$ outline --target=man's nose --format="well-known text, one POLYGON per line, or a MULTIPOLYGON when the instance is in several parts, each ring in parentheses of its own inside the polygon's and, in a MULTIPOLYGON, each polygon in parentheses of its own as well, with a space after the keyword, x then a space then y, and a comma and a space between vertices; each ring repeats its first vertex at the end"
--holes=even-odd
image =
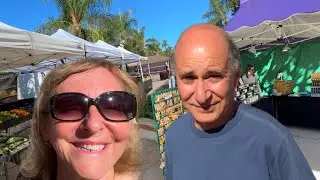
POLYGON ((197 85, 195 89, 195 99, 199 104, 200 105, 206 105, 208 102, 211 96, 211 94, 206 84, 203 80, 198 80, 197 85))

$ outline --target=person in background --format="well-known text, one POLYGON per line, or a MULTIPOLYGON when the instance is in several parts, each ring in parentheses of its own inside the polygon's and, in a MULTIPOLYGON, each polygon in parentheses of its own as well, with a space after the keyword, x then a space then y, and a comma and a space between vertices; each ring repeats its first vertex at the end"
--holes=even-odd
POLYGON ((258 80, 255 75, 254 72, 255 74, 255 70, 253 65, 249 64, 248 66, 247 64, 246 72, 247 73, 242 76, 242 80, 244 84, 259 84, 258 80))
POLYGON ((166 132, 165 155, 165 180, 172 180, 289 180, 316 180, 309 165, 289 130, 270 115, 258 109, 235 101, 235 92, 240 76, 240 57, 238 49, 223 30, 215 26, 207 24, 198 24, 190 27, 182 33, 176 45, 173 58, 176 69, 177 85, 184 107, 190 112, 180 117, 170 126, 166 132))
POLYGON ((50 72, 45 78, 42 84, 34 106, 31 139, 31 145, 28 153, 26 157, 22 162, 21 171, 17 179, 65 180, 63 179, 77 180, 84 179, 107 180, 133 180, 138 179, 140 163, 140 139, 137 124, 135 119, 137 115, 137 108, 139 97, 139 90, 137 85, 127 73, 123 72, 114 65, 106 61, 88 60, 81 60, 64 64, 50 72))

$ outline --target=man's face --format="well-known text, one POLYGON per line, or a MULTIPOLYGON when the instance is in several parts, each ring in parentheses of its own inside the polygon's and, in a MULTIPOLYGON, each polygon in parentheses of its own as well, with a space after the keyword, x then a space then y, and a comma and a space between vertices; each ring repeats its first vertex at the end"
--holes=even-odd
POLYGON ((222 37, 213 39, 214 41, 205 39, 197 41, 189 41, 189 43, 181 43, 181 45, 176 48, 176 61, 177 83, 180 94, 185 108, 192 114, 196 121, 196 127, 202 129, 213 126, 211 125, 217 123, 220 127, 219 120, 225 116, 228 116, 227 108, 230 108, 230 104, 233 100, 237 79, 234 75, 228 62, 228 46, 223 36, 222 37))

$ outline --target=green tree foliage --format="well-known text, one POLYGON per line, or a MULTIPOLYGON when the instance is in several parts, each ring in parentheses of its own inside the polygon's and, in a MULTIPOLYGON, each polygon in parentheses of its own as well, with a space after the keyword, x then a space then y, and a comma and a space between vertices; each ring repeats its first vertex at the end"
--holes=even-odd
POLYGON ((220 27, 224 27, 229 20, 230 16, 230 15, 234 15, 240 6, 240 0, 209 0, 209 9, 204 15, 203 13, 203 18, 208 20, 207 22, 210 24, 214 24, 220 27))

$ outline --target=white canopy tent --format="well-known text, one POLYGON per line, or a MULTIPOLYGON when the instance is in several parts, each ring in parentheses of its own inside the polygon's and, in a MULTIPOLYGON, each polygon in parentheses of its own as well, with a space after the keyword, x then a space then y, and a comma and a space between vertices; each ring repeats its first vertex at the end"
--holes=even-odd
POLYGON ((96 44, 85 40, 71 34, 61 29, 59 29, 56 33, 52 34, 51 37, 60 38, 65 40, 69 40, 74 41, 78 43, 82 43, 84 45, 85 49, 85 56, 86 58, 95 59, 107 59, 111 61, 121 61, 121 53, 117 50, 113 48, 108 48, 99 46, 96 44))
POLYGON ((84 48, 83 44, 72 41, 58 39, 56 38, 41 34, 18 29, 0 22, 0 71, 11 69, 33 64, 36 64, 44 60, 51 59, 58 59, 68 57, 77 56, 81 56, 84 52, 84 48))
POLYGON ((320 10, 319 12, 309 13, 303 13, 295 14, 283 20, 275 21, 267 20, 253 27, 243 26, 236 30, 229 33, 232 38, 236 44, 238 48, 242 48, 248 49, 252 46, 257 46, 266 45, 270 46, 290 44, 298 43, 318 37, 320 33, 320 10))
MULTIPOLYGON (((140 69, 142 70, 141 60, 146 58, 139 55, 133 53, 121 47, 119 47, 117 48, 103 41, 99 40, 94 44, 96 45, 100 47, 101 47, 114 50, 119 52, 122 59, 122 61, 116 64, 124 65, 127 64, 135 63, 139 63, 140 65, 140 69)), ((143 72, 141 71, 142 72, 141 77, 142 75, 142 79, 144 79, 143 72)))

